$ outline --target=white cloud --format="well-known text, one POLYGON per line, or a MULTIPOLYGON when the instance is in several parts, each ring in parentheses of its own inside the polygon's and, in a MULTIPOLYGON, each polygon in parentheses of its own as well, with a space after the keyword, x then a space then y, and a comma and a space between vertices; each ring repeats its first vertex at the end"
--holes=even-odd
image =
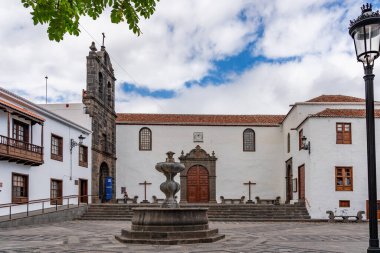
MULTIPOLYGON (((176 89, 179 95, 172 99, 158 99, 125 93, 118 87, 118 111, 141 112, 212 113, 285 113, 288 109, 287 105, 296 101, 302 101, 321 94, 338 93, 364 97, 361 65, 355 62, 353 44, 347 32, 348 20, 360 15, 360 4, 355 0, 347 0, 328 8, 324 7, 338 1, 320 0, 274 0, 270 1, 226 0, 213 1, 209 0, 160 0, 157 11, 149 21, 142 20, 141 27, 144 35, 137 37, 130 32, 125 24, 111 24, 108 15, 103 15, 97 22, 85 17, 80 21, 83 26, 97 41, 101 41, 101 33, 106 32, 106 47, 112 57, 118 84, 125 81, 153 89, 176 89), (255 54, 271 58, 298 56, 298 60, 290 62, 257 64, 241 75, 232 74, 232 80, 227 84, 215 86, 184 88, 184 82, 191 80, 201 80, 213 67, 212 62, 237 54, 253 41, 256 41, 255 54), (260 27, 264 29, 262 38, 257 38, 260 27)), ((0 46, 2 50, 2 59, 0 63, 0 85, 4 88, 23 91, 35 102, 43 102, 45 91, 45 75, 49 75, 49 97, 56 99, 60 97, 68 101, 81 101, 81 89, 85 89, 86 75, 86 56, 92 39, 83 28, 80 37, 66 36, 64 42, 56 43, 48 40, 45 26, 33 26, 29 11, 22 7, 20 1, 6 0, 0 7, 0 46)), ((377 76, 380 77, 380 69, 375 67, 377 76)))

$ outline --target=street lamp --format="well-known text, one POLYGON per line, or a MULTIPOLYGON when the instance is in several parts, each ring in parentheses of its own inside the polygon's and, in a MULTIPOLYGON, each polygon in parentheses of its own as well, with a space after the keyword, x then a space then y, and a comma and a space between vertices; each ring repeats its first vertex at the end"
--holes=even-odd
POLYGON ((302 141, 302 145, 301 149, 306 150, 308 150, 310 156, 311 149, 311 145, 309 140, 307 143, 307 138, 304 136, 302 136, 301 141, 302 141))
POLYGON ((75 146, 82 145, 85 138, 85 137, 81 135, 78 137, 79 141, 80 142, 76 142, 74 139, 70 139, 70 175, 69 179, 72 180, 72 151, 75 146))
POLYGON ((79 143, 77 142, 73 139, 70 140, 70 151, 72 154, 72 149, 76 146, 81 145, 83 144, 83 140, 86 138, 81 135, 77 138, 79 139, 79 143))
POLYGON ((358 61, 363 63, 364 71, 366 102, 366 120, 367 142, 368 185, 369 215, 369 230, 370 234, 369 245, 367 252, 380 252, 378 234, 377 205, 376 165, 375 138, 374 105, 373 82, 374 76, 373 72, 374 60, 379 57, 380 52, 380 15, 379 11, 375 12, 372 11, 372 5, 367 3, 361 7, 362 13, 357 19, 350 21, 349 32, 354 41, 357 59, 358 61))

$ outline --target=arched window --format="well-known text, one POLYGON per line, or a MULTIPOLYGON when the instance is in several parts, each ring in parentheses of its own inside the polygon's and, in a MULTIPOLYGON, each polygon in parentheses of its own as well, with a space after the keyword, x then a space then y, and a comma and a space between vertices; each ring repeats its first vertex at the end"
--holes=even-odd
POLYGON ((145 127, 143 128, 141 128, 139 132, 139 150, 152 150, 152 133, 150 129, 145 127))
POLYGON ((245 129, 243 133, 243 151, 255 151, 255 132, 251 129, 247 128, 249 129, 245 129))
POLYGON ((99 88, 99 93, 102 94, 103 92, 103 76, 101 72, 99 72, 98 79, 99 83, 98 90, 99 88))
POLYGON ((290 150, 290 133, 288 133, 287 138, 287 151, 289 154, 290 150))
POLYGON ((107 97, 109 106, 112 106, 112 87, 110 82, 108 82, 107 87, 107 97))

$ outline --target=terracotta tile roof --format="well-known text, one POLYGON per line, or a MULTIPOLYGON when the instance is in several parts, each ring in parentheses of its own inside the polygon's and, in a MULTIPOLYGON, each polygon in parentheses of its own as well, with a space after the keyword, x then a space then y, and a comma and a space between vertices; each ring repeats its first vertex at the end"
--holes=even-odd
POLYGON ((330 102, 365 102, 365 99, 350 96, 338 95, 323 95, 316 97, 305 102, 327 103, 330 102))
MULTIPOLYGON (((312 117, 334 117, 353 118, 365 118, 365 116, 366 110, 362 109, 330 109, 328 108, 324 110, 311 116, 312 117)), ((375 110, 375 117, 376 117, 380 118, 380 110, 375 110)))
POLYGON ((2 105, 6 107, 10 108, 23 115, 25 115, 35 119, 35 120, 44 122, 45 120, 45 119, 38 115, 28 110, 13 104, 7 101, 0 99, 0 106, 2 105))
POLYGON ((118 113, 116 121, 117 123, 134 124, 148 124, 179 125, 261 125, 266 126, 279 125, 282 121, 286 115, 203 115, 181 114, 140 114, 118 113))

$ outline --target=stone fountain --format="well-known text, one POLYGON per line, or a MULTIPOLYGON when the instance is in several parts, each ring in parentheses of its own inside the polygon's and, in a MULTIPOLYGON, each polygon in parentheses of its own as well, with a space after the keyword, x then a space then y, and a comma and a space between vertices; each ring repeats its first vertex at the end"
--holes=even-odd
POLYGON ((160 189, 165 194, 166 198, 160 207, 147 207, 133 208, 133 214, 131 230, 122 230, 120 235, 114 237, 121 242, 127 243, 148 244, 180 244, 203 243, 214 242, 224 238, 225 236, 218 233, 218 229, 209 229, 207 212, 208 208, 191 207, 181 208, 175 199, 175 195, 180 189, 180 184, 174 181, 175 175, 185 169, 183 164, 174 161, 173 152, 169 151, 165 162, 158 163, 154 168, 166 176, 166 181, 160 185, 160 189))

